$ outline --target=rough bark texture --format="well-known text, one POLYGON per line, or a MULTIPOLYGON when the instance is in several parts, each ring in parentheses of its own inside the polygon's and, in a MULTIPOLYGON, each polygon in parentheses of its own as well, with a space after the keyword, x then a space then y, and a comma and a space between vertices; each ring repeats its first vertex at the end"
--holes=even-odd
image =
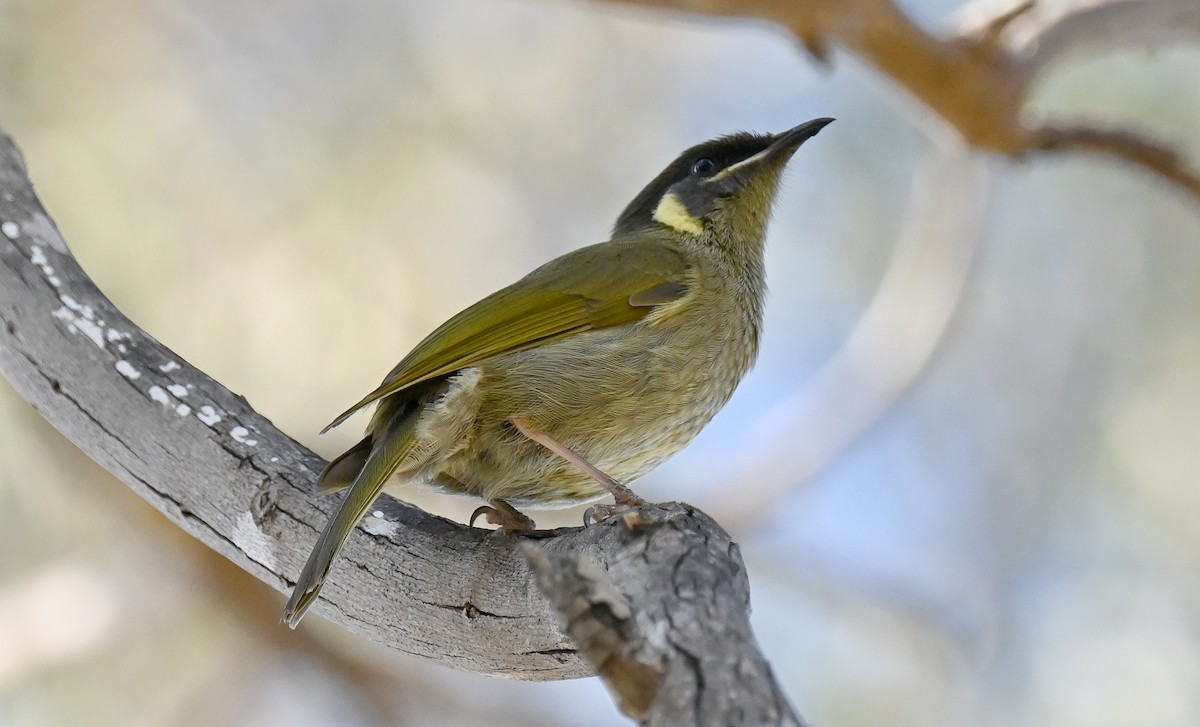
POLYGON ((583 657, 605 681, 623 712, 647 725, 802 725, 774 680, 770 667, 755 646, 748 619, 750 590, 738 548, 728 535, 705 514, 683 504, 651 505, 605 523, 607 563, 603 570, 587 555, 530 544, 525 545, 542 585, 583 657))
MULTIPOLYGON (((593 601, 625 621, 629 645, 612 647, 656 660, 640 671, 634 662, 614 673, 605 660, 595 660, 627 710, 656 724, 689 723, 700 708, 710 724, 797 724, 755 645, 747 623, 748 589, 737 549, 709 518, 680 505, 666 505, 592 526, 516 536, 467 527, 426 513, 385 495, 349 540, 314 610, 373 641, 463 670, 522 679, 562 679, 592 673, 558 625, 557 609, 565 608, 573 629, 586 622, 557 586, 586 573, 591 595, 618 594, 593 601), (540 591, 528 558, 535 558, 555 606, 540 591), (559 579, 550 563, 568 568, 559 579)), ((123 316, 82 271, 34 194, 15 146, 0 132, 0 370, 27 401, 79 447, 187 531, 276 590, 287 592, 337 500, 312 495, 312 484, 324 461, 282 433, 238 396, 187 363, 123 316)))
MULTIPOLYGON (((0 139, 0 368, 16 390, 69 439, 176 523, 278 591, 287 591, 337 500, 312 496, 311 483, 325 461, 276 429, 244 400, 184 361, 122 315, 84 274, 32 191, 17 152, 8 138, 0 139)), ((534 583, 515 540, 434 517, 387 497, 350 540, 315 610, 339 624, 374 641, 471 671, 528 679, 554 679, 587 674, 534 583)), ((560 536, 573 547, 590 550, 592 534, 566 532, 560 536)))

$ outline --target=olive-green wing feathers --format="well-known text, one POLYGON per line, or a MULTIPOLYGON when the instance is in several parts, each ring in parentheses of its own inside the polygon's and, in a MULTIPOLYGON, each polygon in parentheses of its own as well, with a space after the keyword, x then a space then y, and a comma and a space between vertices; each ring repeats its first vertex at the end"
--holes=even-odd
POLYGON ((687 289, 689 266, 680 251, 668 240, 613 241, 582 248, 545 264, 517 282, 485 298, 450 319, 424 339, 392 370, 382 384, 326 427, 332 429, 364 406, 418 383, 447 374, 496 355, 529 349, 584 331, 627 324, 644 318, 654 307, 683 296, 687 289))

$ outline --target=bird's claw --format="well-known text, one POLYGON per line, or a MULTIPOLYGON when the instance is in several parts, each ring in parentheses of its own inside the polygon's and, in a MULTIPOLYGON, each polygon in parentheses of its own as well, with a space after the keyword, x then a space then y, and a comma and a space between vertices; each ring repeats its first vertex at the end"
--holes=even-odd
POLYGON ((595 505, 589 508, 584 512, 583 523, 585 527, 594 524, 602 522, 615 516, 629 516, 635 514, 639 505, 645 502, 636 504, 624 504, 620 503, 595 505))
POLYGON ((498 526, 501 531, 528 531, 536 528, 535 522, 502 500, 492 500, 491 504, 478 507, 471 515, 469 519, 469 526, 473 527, 476 519, 482 515, 487 523, 498 526))

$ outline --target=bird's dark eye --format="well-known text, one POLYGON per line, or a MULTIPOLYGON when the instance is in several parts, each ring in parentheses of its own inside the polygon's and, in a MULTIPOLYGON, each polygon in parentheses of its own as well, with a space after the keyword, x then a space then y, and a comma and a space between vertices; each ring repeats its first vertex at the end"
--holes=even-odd
POLYGON ((699 159, 694 162, 691 168, 691 174, 706 177, 712 175, 717 169, 716 163, 710 158, 705 157, 699 159))

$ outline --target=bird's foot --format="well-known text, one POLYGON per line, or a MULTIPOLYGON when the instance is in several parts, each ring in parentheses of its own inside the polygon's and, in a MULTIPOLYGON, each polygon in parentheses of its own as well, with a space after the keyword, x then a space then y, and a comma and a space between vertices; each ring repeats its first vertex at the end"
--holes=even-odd
POLYGON ((633 527, 643 520, 639 515, 639 508, 645 505, 646 501, 626 489, 631 498, 627 497, 612 504, 601 504, 590 507, 585 511, 583 519, 585 527, 594 523, 598 523, 616 516, 624 518, 628 526, 633 527))
POLYGON ((628 487, 612 478, 608 478, 609 480, 605 485, 607 490, 614 496, 614 505, 602 507, 612 507, 628 509, 633 509, 645 505, 646 501, 635 493, 628 487))
POLYGON ((527 531, 535 529, 536 525, 532 519, 520 512, 503 500, 497 499, 490 501, 490 505, 481 506, 474 511, 469 520, 469 526, 473 526, 475 520, 482 515, 489 524, 497 525, 499 529, 507 532, 520 531, 527 531))

